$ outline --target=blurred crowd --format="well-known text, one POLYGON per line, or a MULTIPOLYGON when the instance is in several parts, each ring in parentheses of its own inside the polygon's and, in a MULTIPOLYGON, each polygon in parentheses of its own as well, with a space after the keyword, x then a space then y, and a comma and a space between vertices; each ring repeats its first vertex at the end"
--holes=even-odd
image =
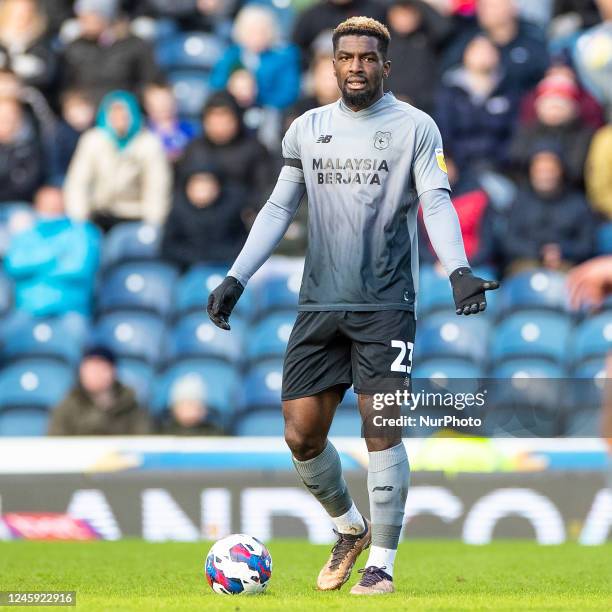
MULTIPOLYGON (((280 140, 293 119, 309 109, 338 100, 339 92, 332 69, 331 29, 350 15, 367 15, 385 22, 390 30, 392 71, 385 88, 433 116, 442 132, 453 197, 471 264, 495 269, 501 278, 536 266, 564 272, 610 248, 601 245, 612 220, 612 0, 50 0, 0 0, 0 258, 15 287, 16 317, 92 316, 95 279, 103 236, 118 224, 137 220, 162 228, 161 256, 184 271, 201 262, 227 264, 237 255, 259 208, 265 203, 281 166, 280 140), (28 203, 30 215, 17 203, 28 203)), ((95 346, 81 367, 79 384, 54 415, 52 433, 103 433, 95 409, 81 419, 82 429, 74 430, 71 406, 113 402, 132 434, 146 429, 132 397, 112 376, 113 355, 95 346)), ((169 430, 202 426, 197 383, 188 380, 171 393, 178 407, 169 430)), ((303 257, 306 248, 307 206, 301 207, 277 253, 303 257)), ((421 258, 436 265, 435 257, 421 223, 421 258)))

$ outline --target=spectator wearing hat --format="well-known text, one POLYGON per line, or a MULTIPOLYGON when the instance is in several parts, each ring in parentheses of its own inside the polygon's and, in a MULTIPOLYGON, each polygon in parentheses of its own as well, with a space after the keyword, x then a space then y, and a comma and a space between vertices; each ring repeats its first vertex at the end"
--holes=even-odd
POLYGON ((62 89, 78 89, 86 91, 98 103, 108 92, 120 89, 140 93, 145 84, 156 80, 159 75, 151 47, 146 42, 130 33, 128 22, 119 19, 119 0, 77 0, 74 7, 80 29, 80 36, 66 47, 61 61, 62 89))
POLYGON ((223 435, 223 429, 214 423, 211 417, 211 413, 206 398, 206 390, 202 381, 198 376, 186 375, 174 382, 170 392, 170 416, 162 425, 160 433, 168 435, 183 436, 206 436, 223 435))
POLYGON ((535 92, 535 107, 536 119, 534 123, 520 126, 516 133, 511 146, 511 155, 513 162, 523 172, 530 160, 530 155, 537 143, 544 141, 551 143, 564 152, 566 174, 566 178, 578 187, 583 184, 584 165, 594 130, 580 119, 580 91, 575 81, 562 73, 556 73, 542 80, 535 92))
POLYGON ((216 166, 227 182, 240 186, 246 191, 249 205, 254 208, 258 208, 270 192, 272 183, 270 156, 265 148, 257 138, 247 130, 243 120, 243 111, 232 95, 226 92, 218 92, 210 97, 203 111, 202 120, 203 134, 192 141, 187 147, 178 167, 178 176, 198 164, 211 164, 216 166))
POLYGON ((217 90, 225 89, 232 73, 236 67, 241 66, 253 74, 257 85, 257 105, 283 109, 295 101, 299 93, 300 83, 300 66, 298 49, 293 45, 281 44, 278 24, 272 10, 262 6, 248 5, 239 12, 234 23, 232 35, 234 44, 229 47, 214 68, 210 77, 210 85, 217 90))
POLYGON ((85 132, 80 139, 68 170, 65 185, 67 214, 77 221, 92 220, 105 232, 121 221, 138 220, 151 224, 162 225, 169 207, 172 177, 169 163, 159 139, 143 126, 143 120, 136 97, 129 92, 119 91, 106 95, 99 108, 95 127, 85 132))
POLYGON ((480 35, 471 40, 465 49, 463 65, 445 73, 436 98, 435 117, 443 137, 446 152, 453 157, 460 169, 471 166, 478 171, 503 169, 508 163, 509 147, 516 121, 519 99, 516 91, 507 81, 500 63, 500 52, 486 36, 480 35))
POLYGON ((583 193, 568 185, 562 152, 555 143, 538 143, 530 155, 528 184, 519 191, 508 213, 505 230, 501 236, 503 254, 510 274, 529 268, 542 266, 554 270, 565 270, 593 255, 595 220, 583 193))
POLYGON ((243 245, 247 234, 244 218, 246 195, 244 189, 238 185, 225 183, 222 173, 212 163, 195 163, 190 166, 182 168, 175 191, 174 202, 164 227, 161 251, 163 257, 185 269, 192 265, 203 262, 229 264, 235 259, 243 245))
POLYGON ((102 346, 94 346, 85 352, 80 363, 78 382, 61 403, 53 410, 48 435, 68 436, 73 435, 94 435, 98 436, 111 435, 142 435, 150 433, 150 425, 148 416, 139 406, 133 391, 118 380, 116 373, 116 358, 112 351, 102 346))
POLYGON ((435 90, 439 79, 438 68, 438 55, 442 46, 450 35, 452 24, 449 19, 441 15, 423 0, 395 0, 388 6, 387 19, 391 35, 388 56, 394 68, 385 82, 385 88, 398 97, 427 112, 431 112, 435 90), (407 63, 406 58, 411 58, 407 63))
MULTIPOLYGON (((561 63, 557 63, 552 65, 547 71, 543 79, 539 85, 546 79, 554 77, 558 77, 572 83, 577 89, 578 116, 583 125, 596 129, 604 125, 605 121, 604 112, 601 105, 598 101, 588 90, 581 86, 573 69, 568 65, 561 63)), ((537 122, 536 104, 535 104, 538 94, 538 86, 525 95, 521 101, 520 120, 520 125, 532 125, 537 122)))
POLYGON ((36 218, 34 225, 13 236, 4 259, 5 272, 14 279, 16 308, 20 312, 35 316, 57 316, 75 313, 87 317, 91 314, 95 275, 99 261, 100 239, 98 230, 92 224, 75 222, 66 216, 62 190, 46 185, 37 192, 34 203, 36 218))

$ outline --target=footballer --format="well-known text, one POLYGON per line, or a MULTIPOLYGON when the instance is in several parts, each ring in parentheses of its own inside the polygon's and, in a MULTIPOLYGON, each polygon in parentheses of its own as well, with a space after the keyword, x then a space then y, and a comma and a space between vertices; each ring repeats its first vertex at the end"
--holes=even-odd
POLYGON ((440 133, 430 116, 384 91, 383 84, 392 67, 386 57, 390 36, 386 26, 371 18, 353 17, 338 25, 333 33, 333 66, 342 97, 337 102, 305 112, 291 124, 282 142, 284 164, 273 192, 257 217, 245 245, 223 281, 209 296, 208 311, 211 320, 222 329, 230 329, 229 317, 251 276, 269 257, 288 228, 306 192, 309 206, 308 248, 299 299, 298 315, 289 340, 283 368, 282 403, 286 438, 298 476, 331 517, 338 539, 316 582, 320 590, 339 589, 346 582, 361 551, 371 547, 360 580, 350 591, 356 595, 393 593, 393 572, 409 483, 409 463, 399 430, 364 433, 369 456, 367 483, 370 503, 370 520, 363 517, 354 504, 342 474, 340 456, 327 437, 335 411, 346 390, 353 384, 363 422, 371 412, 373 394, 403 387, 408 382, 415 331, 415 313, 418 282, 417 213, 420 202, 428 235, 439 259, 450 278, 457 314, 476 314, 486 308, 485 290, 498 288, 498 283, 473 276, 466 258, 459 223, 452 204, 440 133))

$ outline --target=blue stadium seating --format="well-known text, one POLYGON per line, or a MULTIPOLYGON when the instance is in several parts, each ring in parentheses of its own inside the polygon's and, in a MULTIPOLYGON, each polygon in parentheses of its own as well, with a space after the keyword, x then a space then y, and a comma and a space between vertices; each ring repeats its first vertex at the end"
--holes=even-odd
POLYGON ((179 320, 170 332, 168 336, 167 359, 172 360, 194 357, 215 357, 234 362, 240 361, 243 356, 243 347, 244 325, 239 318, 232 317, 231 324, 231 333, 220 329, 213 324, 205 312, 190 313, 179 320))
POLYGON ((566 435, 597 435, 601 414, 601 407, 603 402, 604 386, 612 383, 606 376, 605 358, 602 356, 585 360, 572 370, 568 383, 570 387, 568 396, 570 401, 565 419, 566 425, 566 435))
POLYGON ((159 261, 127 263, 115 266, 104 275, 98 290, 98 311, 103 313, 118 310, 132 309, 152 312, 162 316, 167 316, 173 307, 173 297, 174 287, 178 277, 178 271, 172 265, 159 261))
POLYGON ((281 357, 284 355, 291 331, 295 322, 296 316, 296 312, 274 312, 263 319, 251 327, 246 348, 246 356, 251 361, 269 357, 281 357))
POLYGON ((225 45, 222 40, 215 35, 197 32, 188 32, 166 37, 158 41, 156 45, 156 54, 159 65, 166 71, 181 68, 197 68, 211 70, 221 57, 225 49, 225 45))
POLYGON ((18 359, 33 357, 45 357, 58 359, 72 366, 76 365, 80 358, 85 338, 76 334, 72 327, 62 319, 43 319, 25 318, 12 324, 3 332, 2 345, 2 356, 5 361, 14 361, 18 359))
POLYGON ((243 403, 242 396, 242 382, 238 370, 233 366, 221 360, 206 358, 199 359, 188 359, 178 362, 166 369, 156 383, 151 402, 151 411, 158 416, 164 414, 169 407, 169 402, 172 385, 179 379, 185 376, 197 376, 203 382, 207 397, 207 403, 212 414, 219 417, 220 421, 226 426, 230 424, 235 414, 240 411, 243 403))
POLYGON ((412 384, 411 389, 413 393, 445 392, 466 393, 474 393, 478 391, 484 375, 483 369, 478 364, 455 358, 436 358, 421 362, 415 362, 412 372, 412 384))
POLYGON ((598 315, 587 318, 577 326, 573 334, 571 343, 572 351, 571 357, 575 363, 579 363, 587 359, 594 357, 602 356, 612 350, 612 312, 607 311, 598 315))
POLYGON ((423 265, 420 269, 418 301, 417 299, 418 316, 422 317, 437 310, 445 310, 449 312, 454 312, 455 308, 450 283, 446 274, 440 273, 437 269, 430 265, 423 265))
POLYGON ((279 407, 281 403, 282 375, 282 360, 266 360, 251 367, 247 372, 244 380, 245 402, 245 407, 250 410, 252 409, 271 408, 275 409, 279 407))
POLYGON ((136 222, 124 222, 112 228, 104 239, 101 266, 107 268, 118 263, 129 261, 137 261, 155 259, 159 257, 161 237, 161 230, 158 226, 136 222))
POLYGON ((548 270, 536 269, 518 274, 504 281, 500 290, 499 315, 523 309, 533 310, 538 309, 561 311, 567 310, 567 300, 566 279, 564 274, 548 270))
POLYGON ((168 76, 168 80, 173 90, 176 99, 178 111, 181 116, 186 116, 190 118, 199 118, 207 99, 211 92, 208 82, 208 74, 200 70, 195 70, 176 70, 171 72, 168 76))
POLYGON ((239 415, 234 422, 234 426, 233 433, 238 436, 273 436, 282 437, 284 434, 284 421, 282 415, 280 404, 275 408, 263 409, 250 411, 239 415))
POLYGON ((114 351, 118 357, 122 357, 142 360, 152 365, 156 364, 161 361, 163 341, 165 330, 164 322, 161 318, 151 313, 140 312, 119 311, 101 316, 92 332, 91 342, 104 345, 114 351))
POLYGON ((258 309, 263 313, 278 309, 285 310, 293 310, 297 309, 299 293, 301 284, 301 273, 297 272, 288 275, 274 274, 264 279, 259 283, 257 288, 258 298, 258 309))
POLYGON ((485 317, 458 317, 454 312, 449 313, 437 313, 424 318, 417 326, 417 335, 415 343, 415 355, 412 363, 418 363, 431 358, 450 357, 467 358, 476 363, 483 364, 487 357, 490 322, 485 317))
POLYGON ((0 411, 0 436, 44 436, 48 428, 49 415, 46 409, 20 407, 22 408, 9 409, 0 411))
POLYGON ((72 368, 55 360, 40 358, 33 358, 12 363, 0 371, 0 410, 21 407, 50 409, 62 400, 73 383, 74 373, 72 368))
POLYGON ((522 358, 506 361, 492 370, 491 377, 496 380, 490 381, 487 402, 488 409, 486 419, 487 433, 491 435, 517 437, 553 437, 562 434, 560 416, 567 400, 564 368, 545 359, 522 358))
MULTIPOLYGON (((228 266, 199 264, 192 267, 177 283, 174 299, 175 316, 179 316, 196 311, 201 312, 206 309, 207 300, 209 295, 223 280, 228 270, 228 266)), ((255 313, 255 299, 254 290, 249 283, 245 289, 235 309, 234 314, 245 319, 250 319, 255 313)))
POLYGON ((596 241, 596 246, 598 254, 612 254, 612 221, 604 224, 598 229, 596 241))
POLYGON ((507 317, 497 326, 492 340, 490 357, 495 362, 516 358, 544 358, 561 363, 565 360, 570 349, 568 342, 571 326, 571 322, 568 316, 561 313, 537 311, 524 311, 507 317))
POLYGON ((125 358, 119 360, 117 364, 117 374, 120 381, 134 391, 140 404, 145 407, 149 405, 149 401, 155 377, 155 370, 150 364, 134 359, 125 358))

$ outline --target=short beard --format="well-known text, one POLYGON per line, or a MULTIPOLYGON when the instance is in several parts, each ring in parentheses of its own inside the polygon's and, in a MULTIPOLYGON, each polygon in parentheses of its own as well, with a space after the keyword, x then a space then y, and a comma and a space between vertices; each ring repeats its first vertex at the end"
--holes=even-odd
POLYGON ((345 85, 342 89, 342 96, 343 100, 347 105, 358 108, 364 108, 370 105, 379 92, 380 82, 373 84, 371 88, 363 91, 358 91, 354 92, 349 90, 345 85))

